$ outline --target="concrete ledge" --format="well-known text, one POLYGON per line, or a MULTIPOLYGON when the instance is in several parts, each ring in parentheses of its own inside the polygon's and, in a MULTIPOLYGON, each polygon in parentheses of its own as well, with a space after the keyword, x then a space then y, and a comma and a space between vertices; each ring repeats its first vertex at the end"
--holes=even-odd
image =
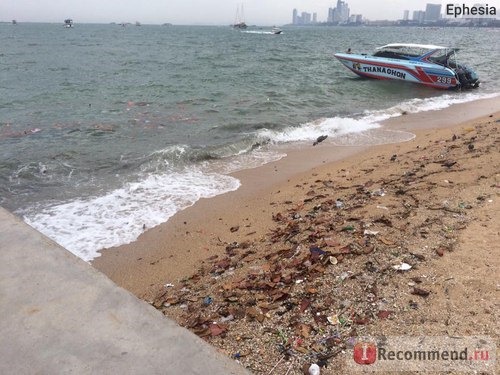
POLYGON ((0 359, 0 374, 203 374, 248 374, 244 368, 219 353, 215 349, 193 334, 165 317, 155 309, 118 286, 102 274, 5 210, 0 208, 0 359))

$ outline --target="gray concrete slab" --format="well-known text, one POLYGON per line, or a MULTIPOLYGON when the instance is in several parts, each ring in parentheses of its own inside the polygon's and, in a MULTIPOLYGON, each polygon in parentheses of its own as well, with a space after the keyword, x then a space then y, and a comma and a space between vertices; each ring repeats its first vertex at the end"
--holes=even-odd
POLYGON ((105 276, 8 212, 0 207, 0 374, 220 374, 247 374, 246 370, 235 362, 219 353, 215 349, 193 334, 165 317, 157 310, 116 285, 105 276))

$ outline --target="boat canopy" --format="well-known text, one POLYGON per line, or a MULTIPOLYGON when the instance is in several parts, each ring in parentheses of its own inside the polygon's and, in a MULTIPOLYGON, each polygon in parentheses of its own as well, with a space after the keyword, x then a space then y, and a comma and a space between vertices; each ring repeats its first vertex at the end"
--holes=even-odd
POLYGON ((422 49, 432 50, 441 49, 450 49, 450 48, 442 46, 433 45, 417 44, 410 43, 404 44, 398 43, 394 43, 392 44, 388 44, 384 46, 376 48, 377 50, 386 49, 405 49, 409 48, 422 49))
POLYGON ((388 44, 384 46, 376 48, 375 52, 373 56, 399 59, 406 60, 422 60, 427 59, 432 61, 441 65, 447 65, 450 57, 453 56, 458 49, 435 45, 415 44, 410 43, 404 44, 395 43, 393 44, 388 44))

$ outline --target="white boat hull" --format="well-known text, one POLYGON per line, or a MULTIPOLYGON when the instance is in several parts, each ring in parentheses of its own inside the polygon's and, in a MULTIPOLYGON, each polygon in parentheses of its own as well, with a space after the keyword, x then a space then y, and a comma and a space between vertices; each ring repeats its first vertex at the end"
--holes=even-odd
POLYGON ((345 54, 338 53, 334 55, 344 66, 359 76, 385 80, 399 80, 422 84, 435 88, 442 89, 450 89, 459 86, 459 81, 455 73, 452 69, 440 65, 427 63, 420 61, 407 61, 389 58, 369 56, 367 55, 345 54))

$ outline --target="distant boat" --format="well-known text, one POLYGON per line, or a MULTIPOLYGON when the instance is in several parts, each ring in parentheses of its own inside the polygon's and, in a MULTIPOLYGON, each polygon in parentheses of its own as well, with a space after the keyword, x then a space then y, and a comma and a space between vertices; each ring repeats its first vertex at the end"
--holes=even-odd
POLYGON ((15 25, 17 25, 17 21, 14 19, 13 21, 12 19, 12 24, 15 25))
POLYGON ((64 25, 62 25, 66 28, 72 28, 74 27, 73 20, 71 19, 65 19, 64 21, 64 25))
POLYGON ((271 33, 274 34, 282 34, 283 31, 278 27, 274 26, 271 30, 271 33))
POLYGON ((236 29, 245 29, 248 27, 247 26, 244 20, 244 11, 243 4, 240 4, 237 8, 236 12, 235 21, 232 27, 236 29))
POLYGON ((135 24, 135 26, 141 26, 141 23, 138 21, 136 21, 135 24))

